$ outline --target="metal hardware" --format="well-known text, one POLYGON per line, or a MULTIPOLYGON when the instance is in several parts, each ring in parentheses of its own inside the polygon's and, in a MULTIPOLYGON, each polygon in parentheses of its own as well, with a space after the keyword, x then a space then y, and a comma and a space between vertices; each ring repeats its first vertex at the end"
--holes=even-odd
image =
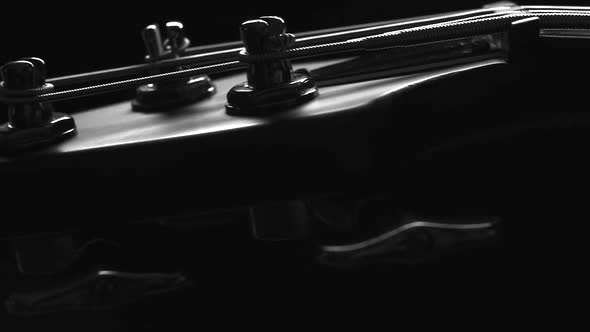
MULTIPOLYGON (((247 71, 247 81, 234 87, 228 92, 226 108, 228 113, 237 115, 262 114, 291 107, 313 99, 318 95, 317 87, 314 81, 306 71, 293 71, 289 59, 272 59, 268 61, 250 62, 247 71)), ((272 54, 283 52, 294 43, 295 37, 291 34, 286 33, 286 24, 281 18, 273 16, 264 16, 259 19, 244 22, 241 27, 241 38, 245 46, 246 55, 272 54)))
POLYGON ((159 26, 157 24, 153 24, 146 27, 142 31, 142 36, 146 49, 147 54, 146 57, 146 61, 150 62, 152 61, 156 61, 161 58, 164 53, 163 43, 161 39, 159 26))
MULTIPOLYGON (((14 152, 48 145, 72 136, 76 133, 76 126, 73 118, 62 113, 54 112, 52 104, 41 102, 19 102, 8 104, 8 122, 0 127, 0 152, 14 152)), ((28 91, 51 91, 52 86, 46 82, 46 71, 45 62, 39 58, 25 58, 21 60, 10 62, 1 67, 0 70, 3 81, 0 86, 5 93, 18 96, 29 95, 28 91)))
MULTIPOLYGON (((238 55, 243 49, 241 41, 208 46, 187 47, 182 58, 170 60, 164 60, 157 63, 136 65, 106 70, 53 78, 48 80, 57 86, 82 84, 107 79, 123 78, 134 75, 144 75, 150 68, 165 69, 181 65, 202 66, 208 63, 237 60, 238 55)), ((298 34, 294 47, 307 46, 322 43, 345 40, 389 31, 396 29, 447 21, 459 18, 465 18, 495 12, 491 9, 479 9, 441 16, 432 17, 410 21, 379 22, 360 27, 339 28, 337 32, 325 32, 318 33, 310 32, 298 34)))
POLYGON ((262 54, 245 54, 241 48, 220 49, 210 52, 195 54, 194 50, 187 48, 181 57, 166 59, 144 64, 49 79, 48 82, 56 85, 56 91, 52 92, 44 89, 24 89, 22 94, 11 94, 5 89, 0 89, 0 101, 12 103, 48 102, 76 98, 134 87, 144 84, 174 80, 191 76, 232 71, 244 68, 246 64, 238 61, 255 62, 286 59, 291 59, 338 54, 348 56, 369 50, 438 41, 442 39, 462 38, 479 34, 488 34, 505 31, 511 22, 531 17, 539 17, 541 26, 541 36, 544 32, 565 29, 569 31, 590 28, 590 11, 582 10, 577 7, 550 7, 543 9, 521 7, 507 12, 491 13, 487 10, 476 11, 448 17, 446 21, 418 20, 415 25, 393 24, 382 27, 373 27, 365 31, 354 30, 353 35, 340 34, 348 37, 341 39, 334 39, 328 35, 319 35, 317 45, 309 41, 314 39, 302 39, 302 43, 295 44, 293 48, 278 52, 274 51, 262 54), (99 80, 116 80, 120 80, 94 85, 87 84, 99 80), (161 74, 145 75, 157 69, 161 74), (180 67, 189 69, 161 72, 180 67), (346 39, 357 34, 361 37, 346 39), (436 22, 432 24, 418 25, 429 22, 436 22))
MULTIPOLYGON (((165 110, 171 107, 189 104, 201 100, 210 96, 214 93, 215 89, 211 81, 206 75, 193 77, 181 78, 164 82, 147 84, 139 87, 136 91, 136 98, 132 104, 134 109, 142 111, 165 110)), ((160 35, 160 29, 157 24, 153 24, 146 27, 142 32, 142 36, 147 50, 146 61, 151 64, 166 59, 175 59, 181 57, 186 49, 190 44, 189 39, 185 37, 184 28, 181 22, 168 22, 166 25, 166 31, 167 39, 163 42, 160 35)), ((182 67, 177 67, 176 70, 182 70, 182 67)))

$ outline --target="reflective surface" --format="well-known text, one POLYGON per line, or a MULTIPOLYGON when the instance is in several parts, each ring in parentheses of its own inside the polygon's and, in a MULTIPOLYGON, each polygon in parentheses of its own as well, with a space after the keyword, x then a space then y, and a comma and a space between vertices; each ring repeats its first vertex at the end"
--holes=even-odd
MULTIPOLYGON (((172 139, 197 137, 208 134, 229 134, 237 129, 255 126, 262 126, 281 121, 300 118, 309 118, 322 115, 335 114, 348 110, 353 111, 380 98, 394 98, 394 93, 404 88, 423 82, 461 71, 485 66, 502 64, 503 60, 488 60, 480 63, 463 65, 456 68, 442 69, 427 73, 378 80, 325 88, 317 99, 310 103, 280 114, 274 117, 260 118, 227 115, 225 111, 225 95, 216 93, 212 98, 194 105, 182 107, 168 114, 146 114, 132 112, 128 101, 75 114, 79 129, 79 136, 74 140, 65 142, 48 151, 39 151, 38 154, 58 152, 57 157, 63 152, 80 152, 90 149, 105 148, 172 139)), ((238 82, 244 80, 244 76, 240 75, 216 80, 219 91, 227 91, 238 82)), ((302 64, 301 67, 312 69, 325 63, 318 63, 313 66, 302 64)))
MULTIPOLYGON (((46 146, 73 136, 76 132, 76 126, 73 118, 66 114, 54 112, 51 103, 31 102, 29 103, 16 103, 8 105, 8 122, 0 128, 0 151, 7 153, 25 151, 46 146)), ((39 58, 23 58, 25 59, 8 63, 1 67, 3 83, 2 88, 17 93, 27 89, 41 89, 52 88, 45 82, 46 74, 45 62, 39 58)))
MULTIPOLYGON (((215 87, 207 75, 177 79, 165 82, 153 83, 141 86, 136 89, 136 98, 132 103, 133 109, 140 111, 166 111, 172 108, 196 102, 212 95, 215 91, 215 87)), ((172 21, 166 23, 165 29, 167 38, 163 41, 160 35, 160 29, 157 24, 153 24, 146 27, 142 30, 142 37, 147 50, 146 61, 153 64, 166 59, 175 59, 184 55, 186 48, 190 45, 190 41, 185 35, 183 23, 172 21)), ((159 74, 160 70, 154 69, 151 74, 159 74)), ((182 67, 177 67, 173 70, 182 70, 182 67)))

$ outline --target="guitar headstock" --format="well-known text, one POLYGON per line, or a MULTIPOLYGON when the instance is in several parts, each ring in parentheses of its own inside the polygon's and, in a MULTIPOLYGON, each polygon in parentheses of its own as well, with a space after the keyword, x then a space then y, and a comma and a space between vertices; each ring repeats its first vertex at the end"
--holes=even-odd
MULTIPOLYGON (((241 42, 192 48, 182 22, 170 21, 161 27, 151 23, 140 32, 147 52, 142 64, 62 77, 46 78, 46 63, 40 58, 25 58, 3 65, 0 97, 8 106, 8 123, 0 130, 0 171, 12 182, 14 203, 26 202, 31 188, 51 188, 53 199, 43 199, 43 211, 52 211, 61 198, 76 192, 74 205, 89 208, 98 201, 113 207, 86 219, 90 225, 103 220, 141 220, 174 214, 181 206, 189 213, 247 204, 275 197, 294 197, 338 190, 338 179, 352 175, 358 181, 375 171, 379 173, 392 165, 389 161, 376 162, 394 134, 415 136, 413 126, 422 122, 421 116, 433 119, 453 108, 451 104, 478 103, 483 99, 495 100, 500 94, 509 94, 518 83, 524 95, 540 89, 538 82, 544 76, 559 76, 556 57, 584 56, 590 11, 585 8, 523 7, 502 4, 475 10, 292 35, 283 19, 267 15, 240 25, 241 42), (60 100, 97 96, 126 89, 135 89, 135 99, 91 108, 68 115, 60 112, 60 100), (176 189, 179 183, 196 190, 189 198, 176 189), (103 198, 98 192, 119 188, 103 198), (167 199, 160 199, 156 193, 169 192, 167 199), (572 48, 583 52, 564 54, 572 48)), ((427 140, 412 138, 413 144, 395 147, 411 154, 400 156, 400 161, 420 153, 415 148, 431 145, 453 133, 432 128, 427 140)), ((12 210, 18 223, 7 234, 29 231, 35 221, 24 206, 12 210)), ((65 228, 80 222, 56 209, 65 228)), ((440 118, 452 127, 458 115, 440 118)))
MULTIPOLYGON (((140 220, 169 215, 184 205, 187 213, 251 203, 261 199, 270 199, 280 190, 288 197, 336 190, 336 179, 353 174, 359 180, 376 169, 385 169, 391 164, 376 165, 373 160, 393 130, 410 134, 410 127, 397 128, 401 120, 415 124, 424 100, 408 100, 413 95, 429 96, 430 103, 441 104, 433 98, 477 102, 477 98, 490 98, 506 87, 505 79, 536 87, 531 82, 540 63, 547 68, 544 75, 553 75, 546 60, 561 49, 563 40, 586 44, 582 28, 590 23, 586 8, 560 9, 528 8, 503 5, 468 11, 294 35, 287 32, 285 20, 267 15, 240 25, 241 42, 193 48, 181 22, 170 21, 161 28, 156 24, 149 25, 140 33, 146 48, 145 64, 46 79, 45 61, 37 58, 20 59, 3 65, 1 98, 8 106, 8 123, 2 128, 0 171, 14 182, 14 202, 25 202, 31 188, 53 188, 51 197, 67 197, 76 192, 74 205, 90 207, 98 201, 116 207, 87 218, 90 225, 100 220, 140 220), (59 112, 60 100, 98 95, 123 89, 136 89, 135 99, 97 107, 67 115, 59 112), (175 188, 181 183, 196 190, 189 198, 175 188), (99 191, 117 188, 116 192, 100 198, 99 191), (171 195, 161 200, 155 192, 171 195), (195 198, 200 204, 188 206, 195 198)), ((9 233, 29 230, 31 217, 22 206, 12 217, 20 220, 9 233)), ((51 211, 58 202, 47 198, 43 210, 51 211)), ((68 228, 79 221, 60 218, 68 228)), ((432 142, 444 135, 431 133, 432 142)), ((443 105, 436 115, 449 107, 443 105)))
MULTIPOLYGON (((241 41, 230 45, 193 48, 181 22, 169 22, 162 28, 155 24, 149 25, 140 33, 146 47, 146 63, 103 71, 46 79, 44 60, 28 57, 2 66, 2 99, 8 106, 8 122, 1 131, 0 146, 3 154, 0 169, 12 183, 14 203, 25 202, 32 187, 53 188, 51 197, 68 197, 76 207, 95 205, 98 200, 111 207, 84 221, 93 224, 99 220, 141 220, 175 213, 189 198, 174 188, 180 183, 200 189, 189 197, 201 203, 187 209, 187 213, 251 203, 259 199, 272 199, 280 186, 287 196, 327 190, 328 185, 312 179, 324 177, 325 169, 342 169, 328 177, 330 183, 344 174, 363 172, 371 168, 367 163, 348 160, 365 160, 370 148, 359 143, 367 140, 357 120, 373 123, 389 105, 407 92, 454 75, 505 65, 507 58, 508 29, 501 25, 473 23, 473 27, 487 33, 480 36, 444 28, 426 44, 417 27, 451 21, 456 22, 494 13, 496 9, 473 11, 303 34, 298 38, 287 32, 285 21, 278 17, 266 16, 245 22, 240 27, 241 41), (130 88, 137 90, 135 99, 81 111, 71 115, 60 113, 60 101, 130 88), (401 47, 377 51, 398 38, 390 31, 406 31, 409 37, 401 42, 401 47), (99 197, 107 188, 118 188, 115 194, 99 197), (162 200, 154 192, 176 192, 162 200), (257 183, 259 178, 267 179, 261 188, 257 183), (126 206, 113 207, 124 200, 126 206), (413 37, 419 45, 411 47, 413 37), (319 167, 307 167, 311 161, 319 167), (154 207, 153 212, 140 206, 154 207), (269 181, 275 177, 282 182, 269 181)), ((62 224, 39 229, 25 207, 14 209, 15 229, 5 229, 7 234, 30 230, 47 231, 75 225, 80 221, 55 208, 57 201, 47 198, 40 209, 61 215, 62 224)))

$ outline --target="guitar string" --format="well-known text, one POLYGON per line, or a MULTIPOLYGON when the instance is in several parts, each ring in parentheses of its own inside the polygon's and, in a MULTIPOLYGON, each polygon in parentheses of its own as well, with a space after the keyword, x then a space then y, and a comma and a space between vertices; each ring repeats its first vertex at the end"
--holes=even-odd
MULTIPOLYGON (((180 58, 161 61, 153 64, 142 64, 93 72, 72 75, 48 79, 47 82, 59 87, 63 85, 74 85, 107 79, 142 74, 157 69, 182 66, 202 66, 211 64, 217 62, 235 61, 240 60, 239 52, 244 48, 232 48, 208 53, 195 54, 188 52, 180 58)), ((474 13, 479 13, 479 11, 468 12, 469 16, 454 20, 455 21, 466 20, 496 15, 504 15, 506 12, 504 7, 497 7, 500 12, 489 13, 485 12, 476 16, 471 15, 474 13)), ((390 27, 412 25, 425 20, 415 20, 417 21, 404 22, 373 27, 369 28, 381 30, 390 27)), ((297 41, 307 41, 308 38, 315 38, 315 37, 307 37, 297 41)), ((316 38, 319 38, 326 35, 321 35, 316 38)), ((298 45, 296 40, 295 48, 298 45)), ((356 32, 361 30, 352 30, 356 32)), ((516 10, 509 9, 513 12, 516 10)))
MULTIPOLYGON (((192 70, 182 70, 170 72, 163 74, 153 75, 137 78, 79 88, 45 93, 40 89, 29 89, 30 96, 24 96, 20 95, 14 96, 10 96, 9 100, 12 102, 22 102, 31 101, 42 102, 60 100, 86 96, 94 92, 99 93, 137 86, 146 83, 155 83, 169 79, 186 77, 188 73, 194 75, 198 73, 206 74, 210 74, 215 72, 206 72, 206 70, 216 68, 224 68, 223 63, 219 66, 212 67, 210 66, 199 67, 192 70)), ((360 44, 358 38, 340 43, 333 43, 344 46, 338 51, 349 53, 365 49, 354 49, 348 45, 360 44)), ((234 69, 242 69, 238 66, 233 65, 223 71, 228 71, 234 69)), ((456 22, 470 23, 464 17, 456 22)), ((381 38, 385 34, 380 34, 369 37, 374 37, 381 38)), ((325 44, 313 46, 314 47, 323 47, 328 46, 325 44)), ((442 23, 432 24, 437 27, 442 23)), ((242 61, 243 65, 242 68, 247 65, 242 61)), ((0 100, 2 100, 3 96, 0 96, 0 100)), ((482 17, 488 17, 488 14, 482 17)), ((235 60, 230 62, 234 64, 235 60)))
MULTIPOLYGON (((169 59, 150 64, 142 64, 84 73, 52 78, 48 79, 47 82, 59 87, 63 85, 73 85, 108 79, 122 78, 129 75, 135 75, 148 72, 155 69, 161 69, 178 66, 201 66, 209 64, 212 61, 217 62, 234 61, 239 59, 239 52, 243 50, 240 41, 220 49, 214 46, 212 51, 202 46, 186 49, 183 53, 181 59, 169 59)), ((312 41, 323 42, 327 39, 332 39, 337 37, 344 40, 348 35, 356 36, 362 33, 366 35, 371 32, 413 26, 423 23, 424 24, 431 21, 441 21, 456 17, 465 18, 473 17, 477 14, 489 14, 491 10, 493 13, 498 8, 481 9, 447 15, 441 17, 420 19, 409 21, 391 23, 387 22, 377 25, 364 28, 355 29, 333 33, 321 33, 314 35, 298 38, 293 46, 308 46, 312 41)), ((304 33, 301 35, 308 35, 304 33)))
POLYGON ((500 16, 494 16, 484 15, 484 17, 465 20, 465 19, 389 32, 377 35, 328 44, 315 45, 306 47, 288 49, 282 52, 259 54, 242 54, 242 62, 252 62, 285 59, 292 59, 317 55, 325 55, 350 50, 368 50, 375 48, 386 47, 394 42, 396 47, 410 44, 423 43, 435 40, 451 39, 471 35, 483 35, 507 29, 512 21, 526 18, 539 17, 544 28, 590 28, 590 12, 584 12, 548 13, 544 12, 538 13, 508 12, 510 13, 500 13, 500 16))
POLYGON ((95 85, 60 91, 50 92, 31 97, 11 98, 8 101, 17 103, 30 102, 46 102, 58 100, 63 100, 110 92, 151 83, 206 74, 221 73, 244 68, 247 65, 239 61, 232 61, 223 63, 206 66, 192 68, 141 77, 118 81, 95 85))
POLYGON ((348 53, 380 48, 406 45, 459 37, 467 35, 478 35, 492 33, 506 30, 509 24, 514 20, 533 17, 539 17, 545 28, 590 28, 590 11, 581 11, 526 13, 512 11, 508 14, 502 12, 503 16, 495 16, 487 15, 479 19, 463 19, 400 30, 339 42, 290 49, 280 52, 256 55, 241 55, 241 61, 232 61, 194 68, 174 71, 165 73, 73 89, 45 93, 30 97, 14 98, 1 97, 4 101, 13 102, 53 101, 86 96, 99 93, 128 88, 148 83, 156 82, 200 74, 207 74, 242 69, 248 62, 275 59, 310 57, 344 52, 348 53))

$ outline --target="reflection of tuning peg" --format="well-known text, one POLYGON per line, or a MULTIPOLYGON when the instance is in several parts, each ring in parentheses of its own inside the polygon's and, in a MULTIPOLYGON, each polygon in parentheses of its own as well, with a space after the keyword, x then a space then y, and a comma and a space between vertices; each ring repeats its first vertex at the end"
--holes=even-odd
POLYGON ((457 251, 474 249, 492 244, 497 240, 500 219, 495 217, 461 218, 451 218, 439 220, 427 220, 408 217, 403 219, 396 226, 381 234, 358 242, 334 245, 325 245, 320 248, 318 260, 321 264, 340 267, 353 267, 381 263, 395 263, 408 264, 419 263, 457 251))
POLYGON ((15 291, 5 300, 5 307, 8 312, 16 315, 27 316, 55 313, 70 313, 76 311, 88 311, 92 312, 109 310, 150 297, 174 292, 191 286, 191 282, 185 275, 177 273, 134 273, 105 270, 98 270, 72 280, 61 280, 38 287, 15 291))

